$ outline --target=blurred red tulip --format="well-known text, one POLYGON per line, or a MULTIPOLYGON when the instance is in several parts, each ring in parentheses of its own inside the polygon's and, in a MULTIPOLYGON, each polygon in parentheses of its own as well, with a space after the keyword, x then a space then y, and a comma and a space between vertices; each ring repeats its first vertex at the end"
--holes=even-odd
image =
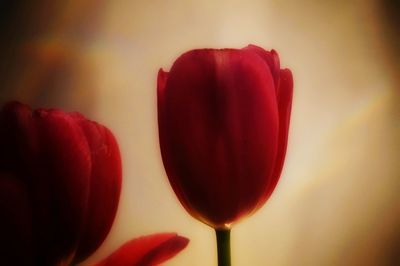
MULTIPOLYGON (((0 112, 0 220, 0 265, 39 265, 43 266, 75 264, 82 261, 92 254, 103 242, 113 223, 118 205, 121 187, 121 160, 118 145, 112 133, 105 127, 95 122, 88 120, 78 113, 68 113, 55 109, 44 109, 32 110, 27 106, 14 101, 5 105, 0 112)), ((112 265, 119 266, 152 264, 136 264, 142 261, 149 262, 166 260, 176 254, 187 245, 188 239, 172 234, 165 234, 131 241, 114 253, 100 265, 112 265)))
POLYGON ((0 230, 2 231, 1 262, 10 261, 9 265, 29 264, 42 265, 54 265, 62 263, 79 262, 86 258, 98 248, 108 234, 114 219, 118 205, 121 186, 121 160, 118 145, 112 133, 105 127, 87 119, 77 113, 68 113, 54 109, 40 109, 32 111, 28 106, 15 102, 5 105, 0 114, 0 204, 2 215, 0 230))
POLYGON ((170 183, 181 203, 190 214, 201 221, 217 229, 228 229, 232 223, 256 210, 264 204, 276 186, 283 166, 286 150, 292 98, 293 83, 291 71, 287 69, 280 69, 278 54, 274 50, 268 51, 253 45, 240 49, 202 49, 189 51, 178 58, 169 72, 159 71, 158 78, 158 117, 161 154, 170 183))

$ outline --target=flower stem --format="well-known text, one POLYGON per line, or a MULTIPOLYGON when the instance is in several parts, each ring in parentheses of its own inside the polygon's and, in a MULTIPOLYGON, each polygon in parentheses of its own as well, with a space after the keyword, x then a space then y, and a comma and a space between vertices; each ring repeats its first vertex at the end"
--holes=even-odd
POLYGON ((217 248, 218 252, 218 266, 231 266, 230 242, 230 229, 216 229, 217 248))

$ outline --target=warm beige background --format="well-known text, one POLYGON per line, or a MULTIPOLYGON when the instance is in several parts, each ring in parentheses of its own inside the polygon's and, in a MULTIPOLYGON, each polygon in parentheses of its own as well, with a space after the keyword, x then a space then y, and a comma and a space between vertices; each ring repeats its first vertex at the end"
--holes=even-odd
POLYGON ((168 70, 176 57, 189 49, 207 47, 242 47, 250 43, 278 50, 282 65, 294 72, 295 89, 288 155, 281 181, 272 198, 260 211, 235 226, 232 235, 233 266, 294 265, 392 265, 400 262, 400 172, 398 160, 400 153, 400 116, 399 109, 400 59, 397 21, 389 16, 391 8, 385 11, 383 3, 371 0, 361 1, 288 1, 217 1, 213 0, 193 1, 130 1, 124 0, 102 1, 91 0, 62 2, 41 0, 42 4, 33 4, 18 8, 24 11, 15 13, 15 38, 3 41, 3 58, 0 69, 4 83, 0 102, 15 98, 36 106, 58 106, 68 110, 76 110, 110 127, 118 138, 122 150, 124 169, 123 191, 118 215, 111 233, 102 247, 85 265, 95 262, 132 237, 162 231, 176 231, 190 238, 191 242, 186 250, 165 265, 216 265, 215 239, 211 229, 190 217, 180 205, 168 184, 159 153, 156 117, 156 75, 160 66, 168 70))

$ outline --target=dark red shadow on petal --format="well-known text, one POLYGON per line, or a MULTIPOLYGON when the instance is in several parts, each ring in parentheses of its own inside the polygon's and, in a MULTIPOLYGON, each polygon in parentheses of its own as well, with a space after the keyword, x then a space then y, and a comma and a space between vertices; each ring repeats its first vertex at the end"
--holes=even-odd
POLYGON ((33 265, 32 225, 32 217, 31 208, 28 195, 25 184, 13 176, 0 172, 0 208, 1 212, 0 225, 0 265, 11 265, 28 266, 33 265))

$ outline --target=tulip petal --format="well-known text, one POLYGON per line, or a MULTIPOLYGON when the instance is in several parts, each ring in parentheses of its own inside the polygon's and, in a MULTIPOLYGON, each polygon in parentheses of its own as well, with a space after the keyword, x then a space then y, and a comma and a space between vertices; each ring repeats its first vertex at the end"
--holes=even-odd
POLYGON ((175 233, 163 233, 161 234, 156 234, 142 237, 131 240, 124 244, 105 259, 94 265, 97 266, 151 266, 160 264, 173 257, 183 249, 186 247, 189 241, 187 238, 180 236, 175 233))
POLYGON ((0 259, 1 265, 15 265, 26 266, 33 265, 32 224, 31 210, 29 196, 23 182, 19 180, 15 177, 0 171, 0 208, 1 212, 0 225, 0 234, 1 238, 0 245, 0 259))
POLYGON ((35 167, 32 171, 35 175, 36 180, 32 186, 32 192, 34 199, 34 207, 36 235, 40 257, 38 264, 53 264, 61 260, 69 260, 74 252, 80 236, 85 215, 89 192, 89 184, 91 173, 91 156, 87 140, 81 129, 74 120, 67 113, 53 109, 48 110, 40 109, 33 112, 33 118, 38 131, 39 150, 35 159, 35 167))
POLYGON ((75 261, 78 262, 83 260, 96 250, 104 240, 110 230, 112 224, 117 210, 121 188, 122 172, 120 153, 116 140, 110 130, 99 124, 88 120, 78 114, 71 114, 83 131, 88 142, 91 153, 92 169, 90 180, 90 192, 85 221, 85 225, 83 229, 79 246, 76 252, 76 256, 75 261))
MULTIPOLYGON (((169 72, 165 72, 161 67, 157 77, 157 110, 158 114, 159 132, 160 136, 164 136, 166 133, 164 130, 168 127, 167 123, 168 123, 164 117, 165 112, 164 108, 165 104, 165 89, 169 74, 169 72)), ((173 169, 171 167, 172 162, 169 160, 170 156, 164 155, 163 158, 164 165, 167 173, 172 173, 173 169)), ((194 209, 188 206, 191 202, 188 201, 183 193, 177 193, 176 195, 181 203, 183 203, 186 209, 194 209)), ((162 155, 167 148, 163 145, 165 145, 165 141, 160 141, 160 147, 162 155)), ((174 179, 169 179, 172 187, 178 187, 179 183, 174 179)))
POLYGON ((288 69, 280 70, 280 85, 277 92, 279 115, 279 121, 280 125, 279 128, 278 149, 277 156, 273 173, 266 193, 263 199, 260 203, 260 207, 268 199, 274 190, 279 180, 284 164, 287 147, 288 135, 290 120, 291 109, 292 105, 293 89, 293 77, 291 71, 288 69))
POLYGON ((279 87, 280 67, 280 63, 279 56, 275 50, 267 51, 264 49, 258 46, 250 44, 246 47, 243 49, 251 51, 255 53, 261 57, 268 65, 272 75, 274 78, 274 84, 277 89, 279 87))

